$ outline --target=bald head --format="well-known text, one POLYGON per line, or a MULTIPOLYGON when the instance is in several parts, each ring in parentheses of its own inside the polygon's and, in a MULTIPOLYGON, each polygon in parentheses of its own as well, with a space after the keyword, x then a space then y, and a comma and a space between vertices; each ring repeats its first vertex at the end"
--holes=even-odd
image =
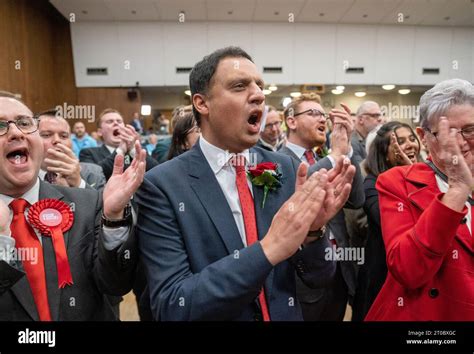
POLYGON ((362 137, 366 138, 369 133, 376 127, 380 124, 382 124, 383 118, 382 113, 380 107, 377 102, 371 101, 364 101, 358 109, 356 114, 357 118, 355 127, 357 131, 362 137))

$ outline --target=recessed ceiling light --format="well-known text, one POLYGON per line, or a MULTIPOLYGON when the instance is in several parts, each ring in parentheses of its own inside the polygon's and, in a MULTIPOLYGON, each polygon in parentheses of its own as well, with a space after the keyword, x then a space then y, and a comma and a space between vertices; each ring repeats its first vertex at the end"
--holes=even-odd
POLYGON ((284 99, 283 97, 282 104, 284 108, 285 106, 285 109, 292 100, 290 97, 285 97, 284 99))
POLYGON ((141 115, 146 116, 151 114, 151 106, 149 105, 142 105, 141 108, 141 115))
POLYGON ((339 95, 343 93, 343 90, 334 89, 330 91, 333 93, 331 94, 338 95, 339 95))
POLYGON ((395 85, 389 84, 385 84, 387 85, 382 85, 382 88, 385 90, 393 90, 395 87, 395 85))
POLYGON ((398 93, 402 95, 405 95, 410 93, 412 91, 409 89, 401 89, 397 91, 399 92, 398 93))
POLYGON ((262 91, 264 95, 268 95, 272 93, 272 91, 268 89, 263 89, 262 91))
POLYGON ((340 86, 336 86, 336 90, 343 91, 345 88, 345 86, 339 85, 340 86))
POLYGON ((187 96, 191 96, 191 91, 189 90, 185 90, 184 92, 187 96))
POLYGON ((359 92, 355 92, 355 96, 358 97, 362 97, 366 96, 366 92, 362 91, 357 91, 359 92))
POLYGON ((296 98, 301 96, 301 92, 291 92, 290 95, 291 97, 296 98))
POLYGON ((268 88, 269 90, 274 91, 278 90, 278 87, 275 85, 270 85, 268 88))

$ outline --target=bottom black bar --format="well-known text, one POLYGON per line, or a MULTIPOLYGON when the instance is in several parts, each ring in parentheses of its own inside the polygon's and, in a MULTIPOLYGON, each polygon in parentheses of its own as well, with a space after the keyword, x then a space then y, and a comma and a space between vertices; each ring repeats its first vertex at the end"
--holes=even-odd
POLYGON ((244 351, 265 352, 346 352, 474 352, 474 323, 440 323, 436 322, 416 323, 355 323, 351 322, 335 323, 276 323, 233 323, 199 322, 190 323, 176 322, 159 323, 131 322, 114 323, 110 322, 78 323, 69 322, 51 323, 2 322, 0 326, 0 353, 17 352, 89 352, 93 351, 112 352, 142 352, 150 349, 154 352, 240 352, 244 351))

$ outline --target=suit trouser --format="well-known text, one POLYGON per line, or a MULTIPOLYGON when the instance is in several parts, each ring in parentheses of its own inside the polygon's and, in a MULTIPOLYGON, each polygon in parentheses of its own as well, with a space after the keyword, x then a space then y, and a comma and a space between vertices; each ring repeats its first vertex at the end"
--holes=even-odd
POLYGON ((348 289, 346 284, 342 275, 340 264, 338 261, 334 280, 331 285, 324 289, 323 290, 323 295, 311 302, 304 299, 300 300, 304 321, 343 321, 347 305, 348 297, 348 289))

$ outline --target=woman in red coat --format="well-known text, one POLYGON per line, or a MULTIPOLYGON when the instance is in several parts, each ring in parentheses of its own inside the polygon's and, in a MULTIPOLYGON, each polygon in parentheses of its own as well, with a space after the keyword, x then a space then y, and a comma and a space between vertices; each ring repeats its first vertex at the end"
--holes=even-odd
POLYGON ((474 321, 474 223, 471 214, 472 193, 474 170, 474 88, 468 81, 454 79, 439 83, 423 95, 420 101, 420 125, 417 132, 430 153, 430 160, 426 163, 417 163, 410 166, 396 167, 380 175, 377 181, 379 195, 382 230, 387 256, 388 276, 380 292, 366 317, 367 321, 474 321))

